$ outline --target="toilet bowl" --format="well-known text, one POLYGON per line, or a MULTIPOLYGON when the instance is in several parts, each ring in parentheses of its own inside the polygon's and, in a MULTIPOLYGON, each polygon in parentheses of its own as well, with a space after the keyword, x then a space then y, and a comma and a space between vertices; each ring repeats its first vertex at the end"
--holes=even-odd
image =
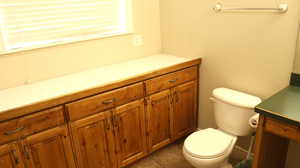
POLYGON ((232 168, 232 165, 227 161, 232 151, 239 136, 243 136, 250 135, 253 131, 253 130, 248 123, 249 118, 254 114, 254 107, 259 104, 262 100, 257 97, 244 93, 229 89, 223 88, 214 89, 213 94, 214 111, 216 123, 219 129, 209 128, 195 132, 188 136, 185 141, 183 147, 183 154, 186 160, 196 168, 232 168))
POLYGON ((186 160, 191 163, 194 167, 199 168, 229 168, 233 167, 228 163, 228 158, 232 151, 235 144, 237 140, 237 137, 216 129, 210 128, 195 132, 192 134, 185 140, 183 148, 183 154, 186 160))

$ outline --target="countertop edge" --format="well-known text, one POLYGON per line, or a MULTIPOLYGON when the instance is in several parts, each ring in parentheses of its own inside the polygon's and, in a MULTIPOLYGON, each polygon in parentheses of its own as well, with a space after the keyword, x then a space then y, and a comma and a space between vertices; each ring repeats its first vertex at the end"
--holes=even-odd
POLYGON ((80 99, 98 94, 107 91, 115 89, 129 85, 144 80, 148 79, 168 73, 189 67, 201 64, 203 58, 196 58, 188 61, 163 68, 154 70, 154 71, 132 77, 118 81, 93 88, 91 88, 77 92, 58 97, 54 97, 50 99, 46 100, 42 100, 38 102, 4 111, 1 111, 0 116, 0 122, 16 118, 33 113, 64 104, 80 99))
POLYGON ((255 108, 255 112, 260 113, 258 114, 262 115, 272 118, 276 119, 280 121, 288 123, 296 126, 300 126, 300 121, 297 121, 281 115, 268 110, 256 107, 255 108))

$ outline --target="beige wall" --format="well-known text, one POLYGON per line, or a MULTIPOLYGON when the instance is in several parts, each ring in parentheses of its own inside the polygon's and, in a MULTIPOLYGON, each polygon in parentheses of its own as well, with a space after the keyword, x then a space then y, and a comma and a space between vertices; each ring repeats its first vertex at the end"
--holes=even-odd
POLYGON ((296 50, 296 54, 294 63, 294 67, 293 72, 295 72, 299 74, 300 74, 300 27, 299 25, 298 38, 296 50))
MULTIPOLYGON (((220 87, 228 87, 256 95, 262 98, 266 98, 288 85, 289 76, 292 69, 296 36, 300 12, 300 0, 286 0, 290 6, 290 11, 286 14, 240 13, 231 14, 227 13, 216 14, 210 8, 218 1, 204 0, 133 0, 134 8, 134 21, 135 33, 143 35, 144 39, 144 45, 140 47, 133 47, 132 42, 132 35, 109 38, 82 42, 0 56, 0 90, 21 85, 28 80, 33 82, 114 63, 158 53, 161 51, 160 28, 160 22, 162 26, 162 35, 163 51, 170 53, 189 57, 202 56, 204 60, 201 70, 199 127, 203 128, 215 126, 212 111, 212 105, 208 99, 213 88, 220 87), (162 9, 159 12, 159 1, 162 9)), ((243 7, 254 6, 268 7, 275 5, 275 0, 253 0, 249 1, 223 0, 222 2, 227 6, 243 7)), ((290 156, 288 164, 296 163, 290 156)), ((292 149, 289 153, 296 153, 292 149)))
POLYGON ((0 90, 10 87, 14 87, 23 84, 27 81, 37 81, 51 78, 71 73, 106 65, 144 56, 154 54, 161 52, 160 25, 159 0, 133 0, 133 6, 134 32, 140 34, 144 37, 144 45, 140 47, 136 47, 132 45, 132 35, 123 36, 80 42, 72 44, 58 46, 6 55, 0 55, 0 90))
MULTIPOLYGON (((227 87, 253 94, 265 99, 288 85, 290 74, 292 70, 297 32, 300 15, 300 0, 285 0, 289 5, 290 11, 285 14, 263 13, 215 13, 211 8, 218 0, 191 0, 187 1, 179 0, 161 0, 161 16, 163 51, 169 53, 190 57, 202 56, 204 59, 201 69, 200 96, 199 128, 214 127, 215 123, 212 108, 212 104, 209 100, 213 88, 220 87, 227 87)), ((221 2, 228 7, 271 7, 276 6, 275 0, 251 0, 247 1, 231 0, 222 0, 221 2)))

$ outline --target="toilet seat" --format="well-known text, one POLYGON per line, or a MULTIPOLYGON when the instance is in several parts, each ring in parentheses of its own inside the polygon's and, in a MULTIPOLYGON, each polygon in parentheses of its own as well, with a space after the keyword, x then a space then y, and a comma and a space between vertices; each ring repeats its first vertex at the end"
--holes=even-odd
POLYGON ((184 150, 189 154, 194 157, 204 159, 210 159, 219 157, 225 154, 230 148, 232 144, 234 137, 219 130, 213 129, 214 128, 209 128, 207 129, 195 132, 189 136, 187 138, 184 143, 184 150))

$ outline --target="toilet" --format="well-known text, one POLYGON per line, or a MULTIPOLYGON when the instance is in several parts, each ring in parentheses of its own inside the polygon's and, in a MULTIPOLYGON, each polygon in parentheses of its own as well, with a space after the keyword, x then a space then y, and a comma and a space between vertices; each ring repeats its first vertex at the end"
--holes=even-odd
POLYGON ((185 141, 183 147, 183 154, 186 160, 196 168, 232 168, 232 165, 227 161, 232 151, 237 140, 238 136, 246 136, 251 134, 253 130, 248 123, 249 118, 257 113, 254 112, 254 107, 261 103, 261 99, 255 96, 244 93, 230 89, 224 88, 218 88, 213 90, 213 97, 210 99, 213 101, 214 111, 215 118, 218 129, 209 128, 195 132, 188 136, 185 141))

